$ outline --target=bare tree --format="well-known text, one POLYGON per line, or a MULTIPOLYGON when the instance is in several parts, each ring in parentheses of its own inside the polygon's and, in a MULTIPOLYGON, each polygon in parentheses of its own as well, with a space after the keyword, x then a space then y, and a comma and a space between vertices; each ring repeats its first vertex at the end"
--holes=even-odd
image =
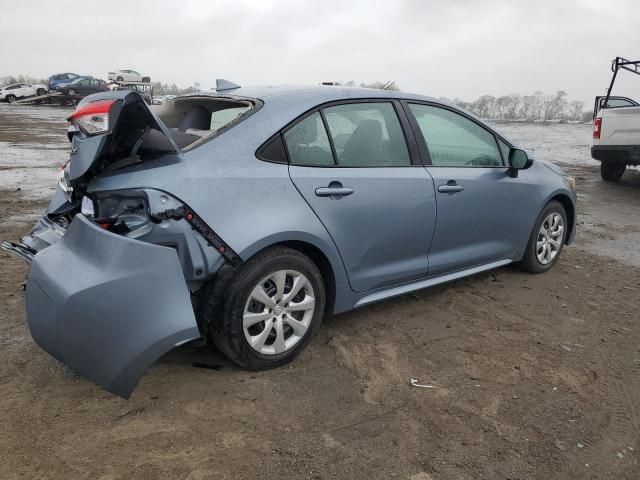
POLYGON ((570 107, 571 117, 572 119, 577 121, 582 120, 584 107, 584 102, 578 101, 573 101, 570 103, 570 107))
POLYGON ((519 118, 530 121, 534 119, 536 114, 536 97, 533 95, 523 96, 519 112, 519 118))
POLYGON ((553 95, 544 96, 543 103, 544 120, 552 120, 558 118, 561 113, 563 112, 566 107, 566 102, 565 98, 568 94, 562 90, 553 95))
POLYGON ((473 110, 476 115, 482 118, 493 118, 494 111, 495 105, 495 97, 488 95, 482 95, 474 104, 473 110))
POLYGON ((359 87, 366 88, 381 89, 385 90, 398 91, 400 90, 395 81, 382 82, 380 81, 375 81, 370 83, 361 83, 359 87))
POLYGON ((510 94, 507 98, 506 110, 505 114, 505 118, 512 119, 516 119, 518 116, 518 112, 520 105, 522 99, 520 94, 510 94))

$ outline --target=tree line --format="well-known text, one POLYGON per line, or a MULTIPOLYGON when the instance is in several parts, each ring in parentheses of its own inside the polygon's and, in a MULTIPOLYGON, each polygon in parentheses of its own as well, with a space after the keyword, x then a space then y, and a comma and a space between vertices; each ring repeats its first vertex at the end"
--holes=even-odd
POLYGON ((550 95, 537 91, 530 95, 511 94, 511 95, 495 97, 490 95, 484 95, 471 102, 466 102, 457 98, 453 100, 445 99, 481 118, 497 120, 551 121, 557 120, 574 121, 591 121, 592 112, 584 110, 584 102, 578 101, 568 101, 566 92, 561 90, 550 95))

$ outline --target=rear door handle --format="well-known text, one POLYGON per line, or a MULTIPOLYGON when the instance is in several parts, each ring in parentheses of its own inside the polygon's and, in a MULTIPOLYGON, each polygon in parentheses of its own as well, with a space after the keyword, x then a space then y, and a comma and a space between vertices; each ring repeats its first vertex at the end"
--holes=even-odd
POLYGON ((355 191, 352 189, 347 187, 343 187, 339 182, 335 182, 331 182, 330 186, 317 188, 315 191, 316 196, 321 197, 341 197, 350 195, 355 191), (337 185, 333 184, 337 183, 337 185))
POLYGON ((461 185, 457 184, 457 182, 453 180, 449 180, 446 184, 438 186, 438 192, 451 194, 463 191, 464 189, 465 188, 461 185))

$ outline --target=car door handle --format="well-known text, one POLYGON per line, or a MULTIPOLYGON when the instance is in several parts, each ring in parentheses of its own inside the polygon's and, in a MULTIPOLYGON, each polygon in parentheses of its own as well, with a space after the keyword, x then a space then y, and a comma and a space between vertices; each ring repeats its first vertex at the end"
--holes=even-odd
POLYGON ((438 186, 438 192, 451 194, 459 192, 464 190, 464 186, 457 184, 458 183, 452 180, 451 180, 446 183, 448 184, 438 186))
POLYGON ((354 191, 353 189, 345 187, 322 187, 316 189, 315 192, 316 196, 321 197, 339 197, 351 195, 354 191))

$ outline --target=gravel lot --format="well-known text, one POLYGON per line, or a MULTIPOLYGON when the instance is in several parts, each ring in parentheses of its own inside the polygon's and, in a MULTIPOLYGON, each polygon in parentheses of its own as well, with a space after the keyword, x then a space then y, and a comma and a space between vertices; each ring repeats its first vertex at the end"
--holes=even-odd
MULTIPOLYGON (((149 370, 128 402, 72 374, 33 343, 26 326, 21 285, 27 265, 12 256, 0 254, 3 274, 0 279, 0 478, 187 479, 300 478, 329 479, 361 478, 442 479, 640 479, 640 330, 637 323, 640 304, 640 171, 630 170, 619 184, 603 184, 588 152, 589 125, 498 125, 508 136, 535 151, 535 157, 560 162, 577 177, 580 201, 578 238, 551 272, 534 277, 509 267, 389 301, 327 320, 307 350, 290 367, 259 373, 240 370, 200 344, 188 344, 168 354, 149 370), (436 388, 426 389, 409 386, 411 377, 436 388)), ((56 169, 68 156, 64 119, 69 109, 1 106, 0 120, 0 239, 15 240, 28 231, 55 185, 56 169)))

